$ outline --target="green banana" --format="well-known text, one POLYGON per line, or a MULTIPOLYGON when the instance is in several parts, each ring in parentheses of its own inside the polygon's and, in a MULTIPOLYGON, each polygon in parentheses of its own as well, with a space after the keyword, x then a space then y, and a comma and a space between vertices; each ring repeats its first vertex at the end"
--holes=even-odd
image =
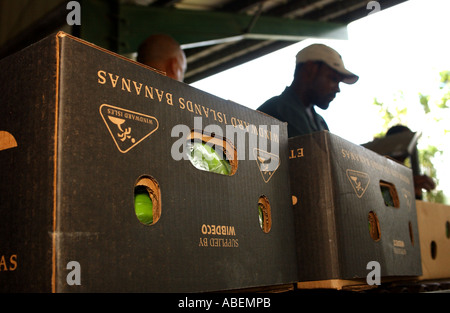
POLYGON ((190 151, 189 156, 191 162, 195 167, 199 169, 224 175, 230 175, 231 170, 231 166, 229 162, 222 157, 209 145, 203 142, 202 143, 194 142, 195 143, 190 143, 189 147, 190 151))
POLYGON ((261 228, 264 229, 264 219, 263 210, 261 205, 258 205, 259 217, 259 223, 261 228))
POLYGON ((137 186, 135 189, 134 203, 135 207, 135 211, 136 215, 140 222, 147 225, 151 225, 153 222, 153 203, 151 199, 148 191, 145 186, 137 186))

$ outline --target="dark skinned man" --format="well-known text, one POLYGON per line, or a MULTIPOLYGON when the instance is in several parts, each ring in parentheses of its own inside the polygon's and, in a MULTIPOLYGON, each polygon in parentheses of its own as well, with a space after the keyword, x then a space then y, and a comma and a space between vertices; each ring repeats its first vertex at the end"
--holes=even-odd
POLYGON ((280 120, 288 123, 288 133, 289 137, 293 137, 323 130, 329 130, 328 126, 324 119, 315 111, 314 105, 324 110, 328 108, 330 103, 340 91, 339 85, 340 81, 349 84, 353 84, 360 78, 345 68, 341 57, 334 49, 322 44, 313 44, 301 50, 296 57, 296 67, 293 80, 290 86, 285 89, 283 93, 268 100, 257 109, 280 120))

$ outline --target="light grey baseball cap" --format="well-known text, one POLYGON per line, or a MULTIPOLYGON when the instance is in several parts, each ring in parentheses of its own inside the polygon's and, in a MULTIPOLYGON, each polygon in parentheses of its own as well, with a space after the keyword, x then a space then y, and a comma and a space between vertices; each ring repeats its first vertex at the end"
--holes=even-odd
POLYGON ((330 47, 326 45, 322 44, 312 44, 299 51, 296 57, 296 64, 303 63, 309 61, 321 61, 325 63, 333 69, 345 76, 344 77, 343 82, 349 84, 354 84, 359 78, 359 77, 345 68, 341 55, 336 51, 330 47))

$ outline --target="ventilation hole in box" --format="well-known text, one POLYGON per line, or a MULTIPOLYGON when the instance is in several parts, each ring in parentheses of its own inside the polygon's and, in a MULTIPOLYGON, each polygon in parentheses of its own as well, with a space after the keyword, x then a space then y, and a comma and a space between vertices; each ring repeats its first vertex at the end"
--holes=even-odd
POLYGON ((450 238, 450 223, 448 220, 446 223, 446 236, 449 240, 450 238))
POLYGON ((380 186, 381 192, 385 205, 388 206, 398 208, 400 207, 400 204, 398 194, 394 184, 383 181, 380 181, 380 186))
POLYGON ((292 198, 292 203, 294 206, 297 205, 298 201, 298 198, 297 197, 293 195, 292 198))
POLYGON ((186 144, 188 157, 192 165, 196 168, 200 170, 206 171, 228 176, 232 176, 236 173, 238 164, 237 159, 237 152, 231 143, 213 133, 209 134, 204 132, 192 131, 188 138, 188 140, 186 144))
POLYGON ((147 225, 153 225, 158 222, 161 215, 161 198, 160 189, 158 184, 156 180, 150 176, 141 176, 138 180, 134 188, 134 205, 135 213, 138 219, 142 224, 147 225))
POLYGON ((259 224, 264 233, 269 233, 271 229, 272 224, 271 209, 269 201, 267 197, 262 195, 259 199, 258 204, 258 210, 259 224))
POLYGON ((412 223, 409 221, 408 225, 409 231, 409 235, 411 242, 411 243, 414 247, 414 236, 412 223))
POLYGON ((381 236, 381 234, 379 222, 376 214, 372 211, 370 211, 368 216, 368 220, 369 232, 372 239, 376 242, 377 242, 380 240, 381 236))
POLYGON ((430 248, 431 252, 431 256, 433 260, 436 259, 437 251, 437 245, 435 241, 431 241, 430 248))

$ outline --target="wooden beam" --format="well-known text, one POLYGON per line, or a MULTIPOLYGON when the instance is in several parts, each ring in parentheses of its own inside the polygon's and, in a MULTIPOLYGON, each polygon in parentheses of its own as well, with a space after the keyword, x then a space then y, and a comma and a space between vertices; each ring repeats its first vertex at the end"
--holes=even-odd
POLYGON ((308 38, 347 39, 347 29, 345 24, 292 19, 267 16, 261 16, 252 24, 253 16, 226 12, 183 10, 171 8, 147 7, 128 5, 120 5, 119 10, 119 29, 118 48, 120 53, 128 53, 135 52, 142 41, 152 33, 166 33, 171 35, 187 48, 195 47, 241 39, 280 40, 298 41, 308 38), (251 23, 253 27, 247 32, 251 23))

